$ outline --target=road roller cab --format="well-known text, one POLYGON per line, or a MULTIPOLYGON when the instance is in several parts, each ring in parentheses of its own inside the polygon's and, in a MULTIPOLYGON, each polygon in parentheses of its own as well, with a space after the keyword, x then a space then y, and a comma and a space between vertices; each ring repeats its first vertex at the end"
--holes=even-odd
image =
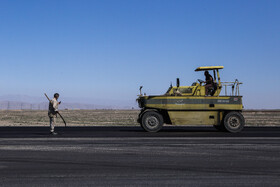
MULTIPOLYGON (((165 95, 170 96, 176 95, 189 96, 206 96, 205 81, 199 79, 190 86, 180 86, 180 81, 177 77, 177 84, 178 85, 174 86, 171 85, 165 94, 165 95)), ((209 71, 213 72, 213 84, 209 89, 208 95, 215 96, 219 96, 222 86, 220 79, 219 69, 223 69, 225 67, 221 66, 207 66, 205 67, 199 67, 194 71, 201 72, 209 71)))
POLYGON ((137 100, 140 108, 142 109, 139 115, 138 122, 140 123, 144 130, 151 132, 157 132, 162 128, 163 124, 180 125, 212 125, 217 129, 222 131, 226 130, 230 132, 238 132, 242 130, 245 124, 245 121, 242 112, 243 107, 242 102, 242 96, 239 95, 239 85, 243 84, 236 79, 235 82, 221 82, 219 70, 224 68, 221 66, 208 66, 204 67, 199 67, 194 71, 202 72, 209 71, 213 73, 213 78, 211 86, 205 86, 205 82, 199 79, 190 86, 181 86, 178 78, 176 86, 170 86, 165 94, 161 95, 150 96, 142 95, 142 85, 140 88, 140 94, 137 100), (227 89, 230 85, 231 89, 231 93, 228 94, 227 89), (225 95, 220 95, 223 88, 225 91, 225 95))

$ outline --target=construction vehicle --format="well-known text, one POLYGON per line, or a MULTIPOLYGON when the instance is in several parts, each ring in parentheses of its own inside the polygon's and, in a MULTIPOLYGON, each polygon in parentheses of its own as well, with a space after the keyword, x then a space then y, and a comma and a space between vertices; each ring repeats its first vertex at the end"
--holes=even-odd
POLYGON ((175 86, 170 85, 166 93, 162 95, 148 96, 142 94, 142 85, 140 88, 140 94, 137 100, 138 104, 141 109, 141 111, 138 117, 138 121, 144 130, 150 132, 155 132, 160 131, 164 124, 179 125, 211 125, 221 131, 226 131, 234 133, 239 132, 242 130, 245 124, 245 120, 242 114, 243 105, 242 102, 242 96, 239 95, 239 85, 243 84, 236 79, 235 82, 221 82, 219 71, 225 67, 222 66, 209 66, 205 67, 198 67, 195 71, 201 72, 208 71, 213 72, 213 83, 208 92, 209 95, 205 95, 206 91, 205 82, 199 79, 190 86, 180 86, 180 81, 177 77, 177 85, 175 86), (225 95, 220 95, 222 88, 225 90, 225 95), (231 93, 228 94, 227 89, 230 85, 231 89, 231 93))

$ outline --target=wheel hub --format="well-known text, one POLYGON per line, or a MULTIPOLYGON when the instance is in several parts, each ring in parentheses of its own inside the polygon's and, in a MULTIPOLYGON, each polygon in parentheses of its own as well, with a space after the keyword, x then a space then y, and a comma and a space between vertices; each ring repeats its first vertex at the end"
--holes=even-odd
POLYGON ((229 119, 229 124, 232 128, 236 129, 237 128, 241 125, 239 118, 234 116, 231 116, 229 119))
POLYGON ((159 124, 159 123, 158 119, 154 116, 151 116, 147 118, 146 121, 147 126, 151 127, 149 128, 154 128, 158 126, 159 124))

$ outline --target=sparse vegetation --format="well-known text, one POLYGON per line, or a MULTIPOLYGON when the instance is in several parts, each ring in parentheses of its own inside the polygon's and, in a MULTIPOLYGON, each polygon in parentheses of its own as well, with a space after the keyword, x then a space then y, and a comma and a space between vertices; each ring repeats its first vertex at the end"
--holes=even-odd
MULTIPOLYGON (((116 125, 124 126, 128 125, 129 126, 137 125, 137 116, 139 112, 138 110, 62 110, 61 113, 65 119, 68 126, 112 126, 116 125)), ((47 115, 47 111, 33 110, 2 110, 0 113, 0 126, 49 126, 49 119, 47 115)), ((58 126, 64 126, 62 121, 58 116, 57 123, 58 126)))
MULTIPOLYGON (((67 126, 139 126, 137 119, 139 112, 138 110, 64 110, 60 112, 64 117, 67 122, 67 126)), ((0 126, 49 126, 49 119, 47 115, 47 111, 33 110, 13 110, 8 111, 3 109, 0 113, 0 126)), ((243 113, 246 120, 246 126, 280 126, 280 110, 256 110, 254 111, 244 111, 243 113)), ((64 126, 62 120, 58 117, 57 124, 59 126, 64 126)))

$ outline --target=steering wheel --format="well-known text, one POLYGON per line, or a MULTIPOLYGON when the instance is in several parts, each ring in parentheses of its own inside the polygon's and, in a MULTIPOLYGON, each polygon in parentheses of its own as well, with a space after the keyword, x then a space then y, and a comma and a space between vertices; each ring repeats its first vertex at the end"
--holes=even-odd
POLYGON ((198 80, 201 85, 204 81, 200 79, 198 79, 198 80))

